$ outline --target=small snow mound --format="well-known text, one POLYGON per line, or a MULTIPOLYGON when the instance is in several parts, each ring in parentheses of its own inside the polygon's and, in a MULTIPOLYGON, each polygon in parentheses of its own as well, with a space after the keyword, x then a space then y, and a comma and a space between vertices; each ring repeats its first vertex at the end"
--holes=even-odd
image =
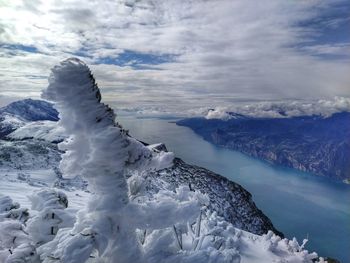
POLYGON ((39 211, 45 209, 43 208, 63 209, 68 207, 68 200, 66 194, 63 192, 58 190, 48 189, 38 190, 34 195, 28 196, 32 203, 32 209, 39 211))
POLYGON ((66 194, 60 191, 52 189, 44 189, 38 191, 29 197, 32 203, 32 209, 39 211, 35 216, 30 219, 27 224, 26 230, 30 235, 32 239, 36 245, 40 245, 48 242, 52 240, 55 236, 60 228, 68 227, 72 227, 74 221, 74 216, 65 211, 68 206, 68 200, 66 194))
POLYGON ((9 196, 5 196, 0 194, 0 221, 10 219, 16 219, 22 222, 25 222, 28 218, 28 210, 25 208, 20 208, 20 206, 17 202, 13 202, 13 201, 9 196))
POLYGON ((6 196, 0 195, 0 213, 7 212, 13 209, 19 208, 19 204, 18 203, 14 203, 12 199, 8 196, 6 196))

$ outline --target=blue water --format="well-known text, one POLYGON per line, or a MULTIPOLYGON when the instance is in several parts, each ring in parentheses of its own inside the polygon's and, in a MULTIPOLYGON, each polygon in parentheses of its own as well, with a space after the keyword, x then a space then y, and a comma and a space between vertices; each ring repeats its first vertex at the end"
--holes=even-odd
POLYGON ((344 263, 350 262, 350 185, 290 169, 275 166, 237 152, 215 146, 205 141, 188 128, 179 126, 166 120, 156 119, 137 119, 133 117, 122 117, 117 120, 122 123, 125 128, 130 130, 132 136, 149 143, 164 142, 168 149, 187 162, 207 168, 224 176, 240 184, 251 193, 256 204, 272 221, 276 228, 281 231, 289 238, 296 237, 300 241, 309 236, 309 242, 306 248, 310 251, 317 251, 320 256, 327 256, 335 258, 344 263))

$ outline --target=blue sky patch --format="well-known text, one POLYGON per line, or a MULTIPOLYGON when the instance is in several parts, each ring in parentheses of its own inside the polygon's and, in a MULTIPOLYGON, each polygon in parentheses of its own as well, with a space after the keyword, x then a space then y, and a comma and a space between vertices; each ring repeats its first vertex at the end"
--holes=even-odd
POLYGON ((147 68, 147 65, 157 65, 161 64, 175 61, 175 59, 177 55, 171 54, 159 54, 142 53, 129 50, 125 50, 124 52, 118 55, 118 57, 107 57, 99 59, 97 62, 103 64, 112 64, 120 66, 129 66, 135 69, 143 69, 147 68))
POLYGON ((350 28, 350 2, 345 1, 336 3, 330 6, 320 11, 322 12, 316 17, 312 19, 304 21, 297 25, 317 32, 316 34, 310 34, 311 42, 318 45, 322 44, 346 42, 350 42, 350 36, 349 32, 350 28))
POLYGON ((10 50, 20 50, 32 53, 37 53, 38 51, 37 47, 24 45, 18 44, 0 44, 0 48, 2 48, 10 50))

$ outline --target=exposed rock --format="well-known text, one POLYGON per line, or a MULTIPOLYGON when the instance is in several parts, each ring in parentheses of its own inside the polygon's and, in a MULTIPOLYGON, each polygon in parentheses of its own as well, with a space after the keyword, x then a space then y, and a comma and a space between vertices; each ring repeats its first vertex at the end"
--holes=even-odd
POLYGON ((147 186, 149 191, 153 191, 158 188, 164 188, 164 184, 160 184, 159 179, 167 183, 165 187, 173 190, 180 185, 188 185, 192 191, 200 191, 207 194, 210 199, 210 208, 218 213, 218 215, 222 216, 236 227, 259 235, 267 233, 270 230, 283 237, 282 233, 275 229, 271 221, 262 211, 258 209, 252 199, 251 194, 238 184, 230 181, 224 177, 201 167, 190 165, 178 158, 175 158, 174 165, 170 168, 151 174, 147 186))

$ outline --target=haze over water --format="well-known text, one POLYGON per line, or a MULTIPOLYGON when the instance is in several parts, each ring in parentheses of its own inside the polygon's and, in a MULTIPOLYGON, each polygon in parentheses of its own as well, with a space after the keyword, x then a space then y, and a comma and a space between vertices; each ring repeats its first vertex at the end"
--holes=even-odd
POLYGON ((151 144, 161 142, 165 143, 169 151, 173 151, 176 156, 191 164, 199 165, 222 175, 240 184, 252 194, 254 202, 272 221, 276 228, 284 233, 288 238, 297 237, 300 244, 308 235, 309 241, 305 247, 310 251, 316 251, 321 256, 327 256, 335 258, 344 263, 350 262, 350 203, 350 185, 305 173, 295 170, 272 165, 237 152, 212 145, 201 138, 188 128, 179 126, 166 120, 153 118, 141 119, 133 117, 118 117, 118 121, 128 130, 133 137, 151 144))

